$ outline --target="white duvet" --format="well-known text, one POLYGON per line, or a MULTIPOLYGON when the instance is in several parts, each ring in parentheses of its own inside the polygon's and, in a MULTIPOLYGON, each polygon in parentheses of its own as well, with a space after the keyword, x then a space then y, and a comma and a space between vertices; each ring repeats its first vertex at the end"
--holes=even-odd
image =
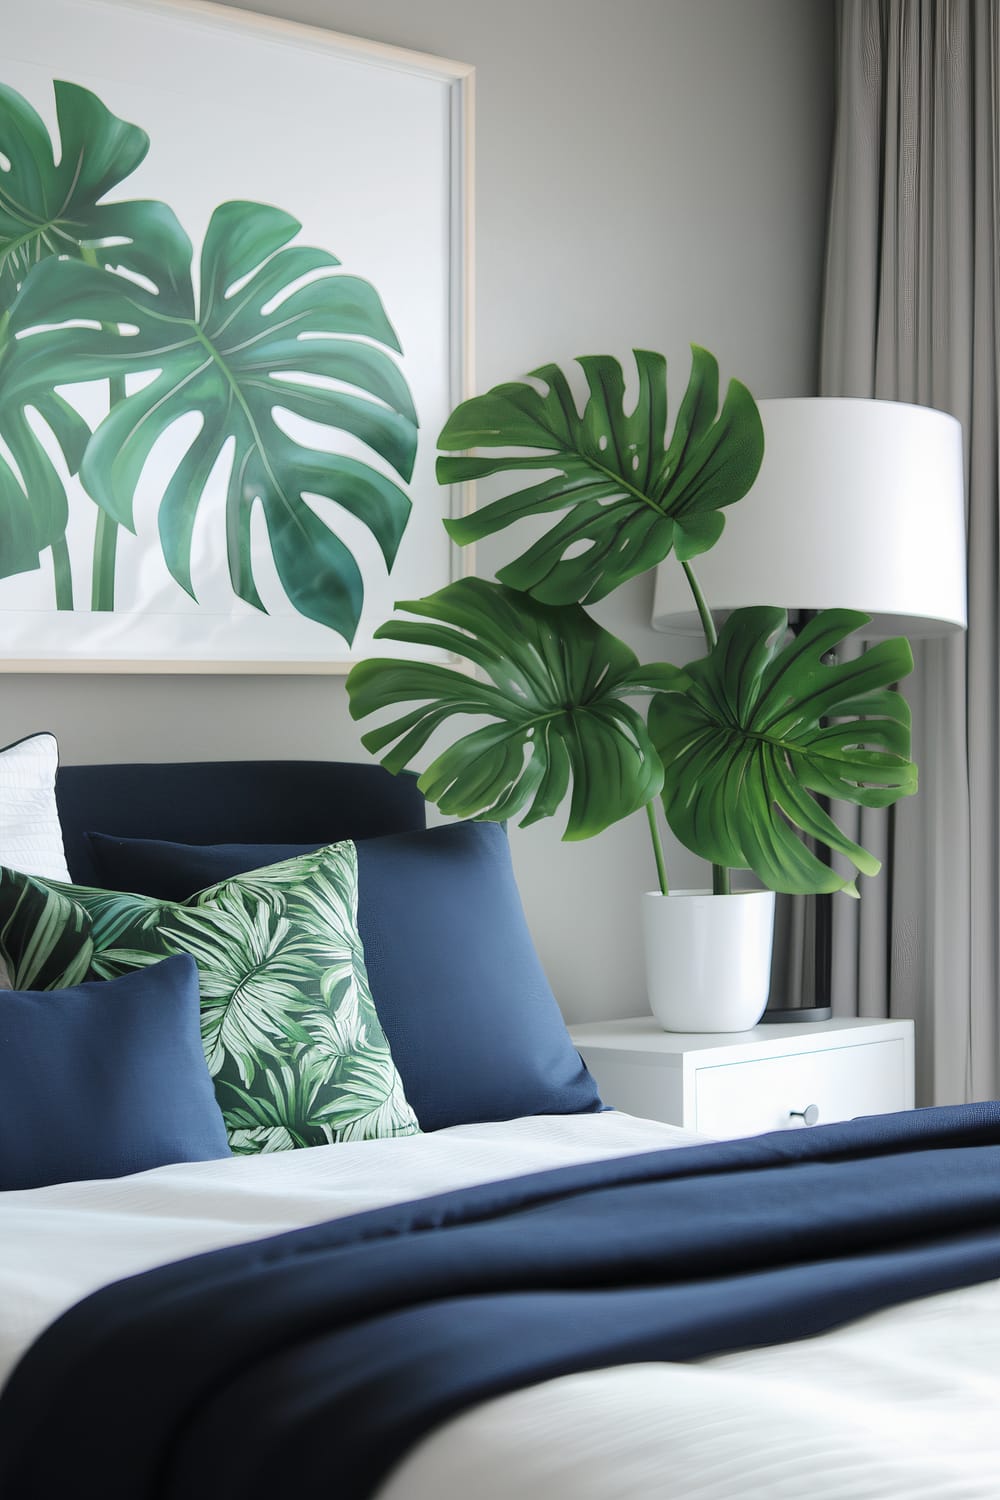
MULTIPOLYGON (((1000 1281, 882 1311, 822 1337, 683 1365, 634 1365, 554 1380, 484 1404, 442 1426, 415 1449, 380 1488, 378 1500, 759 1500, 905 1500, 1000 1500, 1000 1281)), ((0 1384, 28 1344, 67 1306, 109 1281, 190 1254, 448 1189, 586 1160, 687 1143, 697 1138, 670 1126, 610 1113, 458 1127, 424 1136, 162 1168, 122 1179, 8 1193, 0 1196, 0 1384)))

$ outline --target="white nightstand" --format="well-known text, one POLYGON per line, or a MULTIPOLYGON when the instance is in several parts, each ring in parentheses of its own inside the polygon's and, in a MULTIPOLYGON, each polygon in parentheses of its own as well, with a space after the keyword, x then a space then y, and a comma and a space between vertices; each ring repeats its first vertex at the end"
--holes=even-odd
POLYGON ((868 1019, 766 1024, 740 1034, 686 1034, 665 1032, 649 1017, 576 1025, 569 1031, 594 1078, 604 1102, 636 1115, 663 1120, 719 1139, 912 1108, 914 1101, 913 1022, 868 1019))

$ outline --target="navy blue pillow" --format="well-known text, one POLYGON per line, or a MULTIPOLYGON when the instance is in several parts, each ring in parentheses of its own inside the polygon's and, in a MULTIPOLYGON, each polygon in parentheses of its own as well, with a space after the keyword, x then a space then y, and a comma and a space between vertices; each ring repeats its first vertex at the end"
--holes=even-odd
POLYGON ((373 997, 409 1100, 423 1129, 545 1113, 562 1114, 594 1111, 602 1108, 595 1084, 573 1045, 531 939, 516 883, 505 828, 495 823, 469 821, 357 842, 360 892, 358 920, 373 997))
POLYGON ((112 980, 88 981, 60 991, 6 991, 0 994, 0 1190, 32 1188, 60 1182, 116 1177, 175 1162, 217 1159, 232 1155, 201 1042, 198 973, 193 957, 184 953, 112 980))
POLYGON ((131 892, 173 902, 183 902, 197 892, 233 876, 313 852, 320 844, 262 844, 228 843, 212 845, 196 845, 160 840, 112 836, 97 832, 85 832, 84 837, 97 875, 96 884, 106 889, 131 892))
MULTIPOLYGON (((506 830, 499 824, 469 821, 357 841, 359 872, 359 927, 373 999, 408 1098, 423 1129, 528 1115, 591 1112, 602 1108, 594 1081, 574 1048, 532 942, 514 876, 506 830)), ((274 845, 192 846, 93 834, 87 836, 104 885, 180 901, 217 880, 306 852, 308 846, 274 845)))

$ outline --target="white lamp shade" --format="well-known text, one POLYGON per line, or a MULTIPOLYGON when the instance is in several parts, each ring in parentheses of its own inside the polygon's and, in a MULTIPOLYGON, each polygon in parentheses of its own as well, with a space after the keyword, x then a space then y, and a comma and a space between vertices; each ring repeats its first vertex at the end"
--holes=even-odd
MULTIPOLYGON (((789 398, 758 401, 765 437, 764 459, 756 482, 744 498, 725 510, 725 532, 711 551, 692 560, 692 569, 713 615, 748 605, 777 605, 793 611, 839 607, 864 611, 874 618, 863 634, 872 639, 900 634, 918 637, 942 635, 966 627, 966 566, 961 425, 951 416, 929 408, 895 402, 845 398, 789 398)), ((656 629, 702 633, 683 570, 672 553, 657 570, 652 623, 656 629)))

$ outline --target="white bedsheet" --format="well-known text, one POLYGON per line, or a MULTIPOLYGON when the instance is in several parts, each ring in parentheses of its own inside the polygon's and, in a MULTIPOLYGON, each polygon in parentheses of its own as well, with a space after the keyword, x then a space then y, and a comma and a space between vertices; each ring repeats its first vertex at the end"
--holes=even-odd
MULTIPOLYGON (((823 1337, 681 1365, 637 1365, 563 1378, 491 1401, 447 1423, 415 1449, 381 1488, 378 1500, 570 1500, 802 1500, 1000 1500, 1000 1281, 883 1311, 823 1337)), ((460 1127, 423 1136, 157 1169, 134 1177, 4 1194, 0 1200, 0 1384, 33 1338, 64 1309, 102 1284, 182 1256, 454 1187, 697 1139, 672 1127, 611 1113, 460 1127)))

